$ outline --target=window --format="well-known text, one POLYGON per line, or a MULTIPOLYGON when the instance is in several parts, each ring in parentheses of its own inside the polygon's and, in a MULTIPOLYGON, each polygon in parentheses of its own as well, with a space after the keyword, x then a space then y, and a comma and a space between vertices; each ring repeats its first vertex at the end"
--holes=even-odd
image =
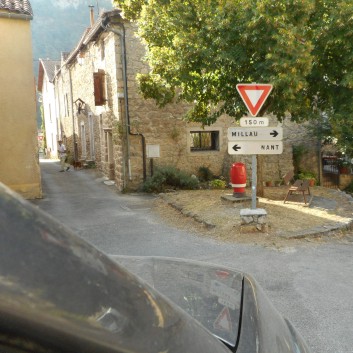
POLYGON ((113 163, 114 162, 113 155, 113 145, 112 133, 112 129, 108 128, 104 128, 104 133, 105 151, 105 161, 109 163, 113 163))
POLYGON ((106 101, 105 92, 105 74, 104 70, 98 70, 98 72, 93 73, 94 83, 94 88, 95 106, 100 106, 104 105, 106 101))
POLYGON ((219 150, 219 131, 190 131, 191 141, 191 146, 190 150, 193 151, 202 151, 219 150))

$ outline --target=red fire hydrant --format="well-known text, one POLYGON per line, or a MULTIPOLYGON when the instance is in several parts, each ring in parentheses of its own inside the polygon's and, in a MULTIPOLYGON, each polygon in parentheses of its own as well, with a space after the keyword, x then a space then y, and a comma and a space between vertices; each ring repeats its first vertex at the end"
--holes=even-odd
POLYGON ((233 163, 230 172, 231 185, 233 188, 233 196, 237 198, 243 197, 245 196, 246 178, 246 171, 245 164, 238 162, 237 163, 233 163))

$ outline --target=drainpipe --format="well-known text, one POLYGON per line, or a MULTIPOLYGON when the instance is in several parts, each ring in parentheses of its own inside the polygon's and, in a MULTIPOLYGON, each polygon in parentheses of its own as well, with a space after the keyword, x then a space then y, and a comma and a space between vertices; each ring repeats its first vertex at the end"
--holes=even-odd
POLYGON ((69 72, 70 89, 71 103, 71 108, 72 122, 73 140, 73 146, 74 160, 76 163, 78 159, 77 156, 76 149, 76 145, 75 126, 74 109, 73 94, 73 90, 71 72, 70 68, 67 64, 67 68, 69 72))
MULTIPOLYGON (((128 93, 127 70, 126 50, 125 33, 125 26, 121 23, 116 23, 121 27, 121 31, 111 28, 109 24, 105 27, 101 22, 101 26, 105 31, 109 31, 113 33, 118 35, 120 39, 122 53, 121 54, 122 58, 122 62, 124 89, 125 114, 125 117, 128 129, 128 134, 132 136, 140 136, 142 144, 143 168, 143 180, 145 181, 147 177, 146 158, 145 138, 143 134, 139 133, 132 133, 131 131, 129 110, 128 93)), ((129 180, 132 180, 131 171, 130 146, 129 140, 127 137, 127 146, 128 162, 128 166, 129 180)))

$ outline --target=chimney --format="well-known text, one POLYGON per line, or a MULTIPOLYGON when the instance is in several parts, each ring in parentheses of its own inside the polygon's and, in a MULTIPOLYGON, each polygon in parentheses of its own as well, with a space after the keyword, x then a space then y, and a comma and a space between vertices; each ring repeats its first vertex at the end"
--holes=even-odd
POLYGON ((69 56, 70 53, 68 52, 61 52, 61 65, 63 65, 65 61, 66 61, 69 56))
POLYGON ((94 18, 94 7, 93 5, 89 5, 90 11, 90 26, 93 27, 95 21, 94 18))

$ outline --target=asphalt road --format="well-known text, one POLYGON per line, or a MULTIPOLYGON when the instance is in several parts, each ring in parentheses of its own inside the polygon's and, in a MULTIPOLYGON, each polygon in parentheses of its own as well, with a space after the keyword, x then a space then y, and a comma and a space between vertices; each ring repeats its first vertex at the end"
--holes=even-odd
POLYGON ((118 193, 114 186, 106 185, 96 170, 81 170, 62 173, 58 172, 60 168, 58 161, 41 160, 42 180, 44 195, 43 199, 34 201, 38 206, 73 230, 80 236, 109 255, 167 256, 206 261, 233 267, 253 275, 262 286, 278 310, 289 319, 298 329, 315 353, 353 353, 353 235, 349 236, 342 240, 331 240, 323 242, 304 241, 300 244, 279 249, 252 245, 224 243, 176 229, 164 224, 151 209, 152 196, 135 194, 129 195, 118 193))

